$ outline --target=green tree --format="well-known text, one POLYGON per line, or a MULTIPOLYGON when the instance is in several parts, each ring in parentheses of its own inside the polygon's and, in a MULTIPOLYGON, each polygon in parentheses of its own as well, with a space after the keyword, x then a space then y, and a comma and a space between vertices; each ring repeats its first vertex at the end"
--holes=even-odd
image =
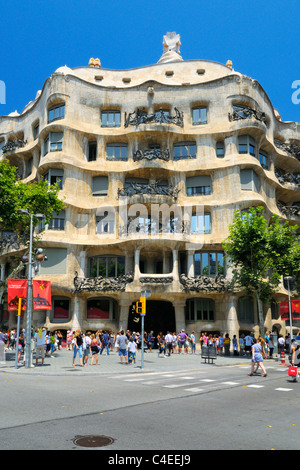
POLYGON ((269 224, 264 215, 264 207, 251 207, 247 213, 235 212, 235 217, 229 229, 229 236, 223 243, 223 247, 233 267, 233 286, 246 290, 248 295, 254 295, 257 300, 260 332, 262 335, 264 322, 262 304, 271 300, 272 295, 276 292, 282 276, 291 275, 298 281, 300 277, 300 249, 299 238, 297 234, 298 225, 291 226, 288 222, 283 223, 281 218, 273 214, 269 224))

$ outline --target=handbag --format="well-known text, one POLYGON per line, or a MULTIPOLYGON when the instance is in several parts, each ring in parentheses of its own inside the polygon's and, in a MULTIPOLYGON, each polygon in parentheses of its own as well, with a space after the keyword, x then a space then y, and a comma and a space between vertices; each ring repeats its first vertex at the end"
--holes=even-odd
POLYGON ((289 366, 288 371, 288 375, 292 377, 297 377, 297 367, 295 366, 289 366))

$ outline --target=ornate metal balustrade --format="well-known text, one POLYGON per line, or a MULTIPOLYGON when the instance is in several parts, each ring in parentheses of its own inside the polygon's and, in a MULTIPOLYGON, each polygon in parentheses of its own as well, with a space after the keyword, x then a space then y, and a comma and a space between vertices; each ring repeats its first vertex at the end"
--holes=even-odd
POLYGON ((2 254, 10 250, 19 250, 21 246, 26 244, 27 240, 25 234, 21 234, 13 233, 12 234, 8 234, 4 235, 0 241, 0 253, 2 254))
POLYGON ((300 148, 298 145, 294 144, 289 144, 276 139, 274 139, 274 143, 276 147, 292 156, 296 158, 300 161, 300 148))
POLYGON ((2 151, 4 155, 6 152, 10 152, 16 150, 17 148, 21 148, 25 146, 27 144, 27 140, 25 141, 22 139, 17 139, 13 141, 9 141, 2 147, 2 151))
POLYGON ((170 161, 170 153, 169 149, 164 150, 158 149, 152 149, 144 151, 140 150, 137 150, 133 155, 133 160, 136 161, 140 161, 144 159, 150 161, 154 160, 159 159, 166 161, 170 161))
POLYGON ((263 122, 268 128, 268 121, 266 120, 265 113, 258 109, 253 109, 247 106, 239 106, 234 108, 232 113, 228 113, 228 118, 230 122, 233 121, 249 119, 253 117, 257 120, 263 122))
POLYGON ((203 291, 216 292, 221 292, 228 291, 232 290, 228 281, 224 276, 220 275, 213 277, 203 276, 189 277, 182 273, 180 277, 180 283, 182 284, 184 292, 192 291, 199 292, 203 291))
POLYGON ((163 276, 159 277, 153 277, 150 275, 146 277, 140 277, 139 281, 143 284, 147 283, 152 284, 169 284, 173 282, 173 278, 172 276, 164 277, 163 276))
POLYGON ((177 200, 179 191, 176 187, 172 185, 166 186, 159 185, 157 181, 153 183, 149 184, 133 183, 129 183, 126 187, 122 189, 118 188, 118 198, 123 197, 130 197, 136 195, 157 195, 168 196, 172 197, 176 202, 177 200))
POLYGON ((279 210, 282 214, 288 218, 300 217, 300 202, 296 203, 296 205, 291 206, 287 206, 286 204, 281 201, 277 201, 277 206, 279 210))
POLYGON ((80 278, 77 271, 75 271, 74 285, 76 293, 84 291, 89 292, 95 292, 118 291, 125 291, 126 285, 133 282, 134 276, 132 273, 124 274, 126 275, 110 278, 105 278, 101 276, 93 278, 80 278))
POLYGON ((183 127, 183 112, 181 112, 176 108, 174 108, 175 112, 175 116, 172 116, 166 111, 161 108, 157 111, 153 113, 148 115, 146 111, 142 108, 135 111, 129 114, 125 113, 125 127, 128 127, 130 125, 137 126, 141 124, 155 123, 160 124, 174 124, 183 127))
POLYGON ((278 168, 275 168, 275 175, 280 183, 283 185, 289 183, 287 184, 292 184, 300 187, 300 173, 290 173, 278 168))

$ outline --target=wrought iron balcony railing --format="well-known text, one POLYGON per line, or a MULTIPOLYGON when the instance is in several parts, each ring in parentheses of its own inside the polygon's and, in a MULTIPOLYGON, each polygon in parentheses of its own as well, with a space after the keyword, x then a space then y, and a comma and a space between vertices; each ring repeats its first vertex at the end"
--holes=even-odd
POLYGON ((143 108, 135 111, 129 114, 125 113, 125 127, 128 127, 129 125, 136 126, 143 124, 153 123, 162 124, 174 124, 178 126, 183 127, 183 112, 181 112, 175 107, 175 115, 171 116, 168 111, 164 110, 161 108, 157 111, 149 115, 143 108))

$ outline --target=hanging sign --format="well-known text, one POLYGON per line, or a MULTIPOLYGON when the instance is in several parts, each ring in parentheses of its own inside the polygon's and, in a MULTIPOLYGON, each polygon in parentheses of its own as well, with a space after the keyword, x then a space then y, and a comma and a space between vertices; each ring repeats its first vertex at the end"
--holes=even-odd
MULTIPOLYGON (((291 300, 291 310, 292 320, 300 320, 300 300, 291 300)), ((289 302, 287 301, 282 301, 284 302, 280 302, 280 310, 281 320, 289 321, 289 302)))
POLYGON ((33 281, 33 308, 36 309, 41 309, 50 310, 52 309, 51 300, 51 285, 50 281, 34 280, 33 281))
POLYGON ((7 278, 8 302, 8 311, 11 311, 18 310, 18 299, 22 297, 22 304, 21 308, 22 310, 26 310, 27 291, 27 280, 25 279, 13 279, 9 278, 8 280, 7 278))

